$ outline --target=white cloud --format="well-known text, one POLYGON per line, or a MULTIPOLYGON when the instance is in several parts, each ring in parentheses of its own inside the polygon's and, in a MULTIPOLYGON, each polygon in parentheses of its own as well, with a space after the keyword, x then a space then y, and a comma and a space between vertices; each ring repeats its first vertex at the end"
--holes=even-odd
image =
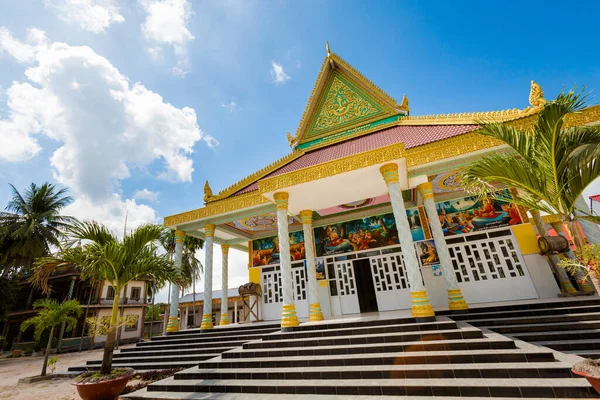
POLYGON ((101 33, 113 23, 122 23, 125 19, 120 13, 117 0, 45 0, 45 7, 55 9, 60 19, 72 25, 77 25, 83 30, 95 33, 101 33))
POLYGON ((133 199, 138 200, 145 200, 151 202, 158 202, 159 192, 155 192, 151 191, 146 188, 144 188, 144 189, 136 191, 133 196, 133 199))
POLYGON ((273 61, 271 67, 271 75, 274 83, 279 84, 283 84, 292 78, 284 71, 284 70, 281 64, 277 63, 278 62, 273 61))
POLYGON ((161 46, 166 45, 172 47, 177 63, 172 70, 175 75, 184 76, 188 73, 191 67, 190 65, 187 44, 195 38, 188 29, 187 25, 192 14, 192 8, 189 0, 138 0, 141 6, 147 14, 144 22, 141 27, 145 39, 153 44, 148 50, 152 57, 156 60, 158 55, 162 56, 161 46))
POLYGON ((227 104, 223 103, 222 102, 221 107, 225 108, 231 113, 237 110, 238 105, 235 98, 232 98, 230 102, 227 104))
POLYGON ((16 59, 31 63, 24 73, 29 82, 14 82, 7 91, 7 116, 0 120, 0 159, 11 162, 24 161, 36 155, 41 149, 36 137, 45 136, 60 143, 60 147, 53 153, 50 159, 55 179, 70 188, 83 214, 87 210, 97 210, 101 222, 114 223, 106 215, 113 215, 119 222, 127 209, 135 216, 132 220, 150 222, 155 218, 154 212, 149 206, 135 204, 135 200, 124 200, 115 194, 119 189, 120 181, 130 176, 130 168, 142 168, 161 160, 165 168, 156 177, 177 181, 190 181, 193 170, 191 155, 195 143, 203 139, 210 147, 218 144, 215 139, 203 133, 198 126, 195 111, 188 107, 178 108, 164 101, 160 95, 149 90, 139 83, 132 84, 106 59, 85 46, 70 46, 64 43, 49 43, 40 47, 39 33, 31 35, 27 44, 19 41, 9 35, 0 40, 0 49, 19 56, 23 53, 14 49, 33 48, 33 54, 16 59))
POLYGON ((3 51, 14 57, 17 61, 22 63, 25 62, 29 63, 34 61, 36 53, 40 50, 46 48, 48 44, 48 41, 44 32, 37 29, 29 29, 28 32, 27 43, 22 42, 14 38, 6 28, 0 26, 0 54, 3 51))

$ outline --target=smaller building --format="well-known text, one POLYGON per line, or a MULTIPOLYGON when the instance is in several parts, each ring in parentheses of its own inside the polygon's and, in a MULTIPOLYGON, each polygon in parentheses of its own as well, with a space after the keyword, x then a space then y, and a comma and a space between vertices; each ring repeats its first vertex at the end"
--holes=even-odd
MULTIPOLYGON (((195 293, 195 302, 194 299, 194 294, 187 294, 179 299, 180 329, 194 328, 199 327, 202 320, 204 301, 204 292, 195 293)), ((243 301, 238 292, 238 288, 230 288, 228 291, 228 308, 227 306, 229 321, 236 323, 250 322, 255 319, 249 315, 244 318, 243 301)), ((212 311, 213 325, 217 326, 221 318, 222 310, 221 304, 222 290, 213 290, 212 293, 213 298, 212 301, 213 306, 212 311)))

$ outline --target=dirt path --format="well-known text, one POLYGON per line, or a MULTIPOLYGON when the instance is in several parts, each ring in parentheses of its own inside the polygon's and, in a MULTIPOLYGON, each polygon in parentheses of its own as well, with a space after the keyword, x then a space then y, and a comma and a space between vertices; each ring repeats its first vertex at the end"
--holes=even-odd
MULTIPOLYGON (((71 385, 73 378, 62 378, 29 384, 18 384, 18 380, 22 378, 37 375, 41 372, 43 359, 42 355, 34 357, 24 357, 13 359, 0 359, 0 399, 31 400, 75 400, 79 399, 76 388, 71 385)), ((66 372, 69 366, 84 365, 87 360, 97 359, 101 359, 103 349, 96 350, 61 354, 58 357, 56 372, 66 372)))

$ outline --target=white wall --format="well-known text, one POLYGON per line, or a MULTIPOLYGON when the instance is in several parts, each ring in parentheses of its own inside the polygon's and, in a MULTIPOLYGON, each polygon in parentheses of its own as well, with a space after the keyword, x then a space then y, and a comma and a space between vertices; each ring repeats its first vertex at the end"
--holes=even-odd
POLYGON ((531 254, 525 255, 523 257, 532 280, 536 291, 539 298, 552 298, 557 296, 560 292, 560 288, 557 284, 546 257, 542 256, 539 254, 531 254))

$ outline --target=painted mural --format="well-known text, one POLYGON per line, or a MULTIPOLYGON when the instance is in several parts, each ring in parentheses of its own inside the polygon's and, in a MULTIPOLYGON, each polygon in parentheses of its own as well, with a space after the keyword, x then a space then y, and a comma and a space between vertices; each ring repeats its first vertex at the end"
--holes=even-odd
MULTIPOLYGON (((272 264, 278 264, 280 260, 279 240, 277 236, 267 238, 252 240, 252 248, 253 266, 260 266, 272 264)), ((290 233, 290 255, 291 261, 301 260, 305 258, 305 249, 303 232, 301 231, 290 233)))
POLYGON ((489 197, 481 199, 475 196, 466 197, 459 199, 442 202, 436 204, 438 214, 445 236, 457 235, 471 232, 515 225, 523 223, 521 215, 517 206, 511 201, 512 197, 509 190, 505 189, 497 193, 496 198, 489 197))
POLYGON ((418 258, 422 267, 426 267, 435 265, 439 265, 440 262, 436 247, 433 239, 414 244, 416 248, 418 258))
POLYGON ((317 256, 327 255, 371 249, 391 245, 398 244, 398 234, 393 214, 378 215, 321 227, 315 228, 314 232, 317 256))

